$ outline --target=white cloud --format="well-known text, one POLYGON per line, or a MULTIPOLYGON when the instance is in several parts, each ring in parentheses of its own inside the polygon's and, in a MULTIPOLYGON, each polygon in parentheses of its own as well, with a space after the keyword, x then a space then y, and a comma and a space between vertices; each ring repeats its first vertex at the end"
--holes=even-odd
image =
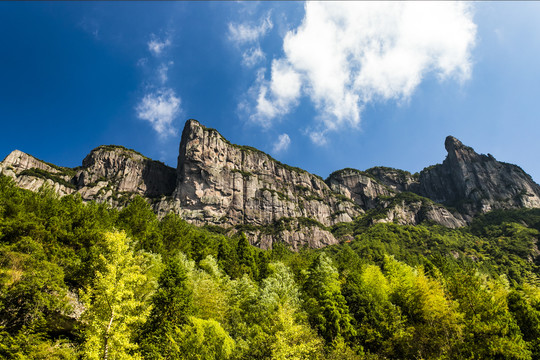
POLYGON ((308 131, 307 133, 313 143, 320 146, 327 144, 327 140, 326 135, 327 130, 323 130, 321 131, 308 131))
POLYGON ((168 79, 168 72, 169 68, 175 63, 172 61, 167 62, 169 63, 163 63, 159 66, 157 71, 158 73, 158 77, 161 83, 164 84, 168 79))
POLYGON ((242 62, 245 66, 249 67, 253 67, 254 66, 265 58, 265 55, 260 47, 261 46, 256 46, 249 49, 242 54, 242 62))
POLYGON ((162 40, 159 39, 153 35, 151 40, 147 43, 149 51, 154 55, 157 56, 160 56, 164 49, 171 45, 171 42, 169 38, 162 40))
POLYGON ((354 127, 359 125, 363 108, 367 103, 386 100, 407 101, 424 78, 429 74, 435 74, 440 80, 451 79, 461 82, 470 78, 472 68, 471 51, 475 44, 476 30, 469 4, 461 2, 306 2, 305 7, 306 14, 300 26, 288 32, 283 39, 284 58, 273 61, 270 80, 258 79, 254 86, 258 91, 252 90, 254 104, 251 118, 268 126, 273 119, 281 117, 292 110, 301 96, 308 96, 319 112, 318 122, 311 131, 310 136, 315 143, 324 143, 326 131, 338 129, 346 125, 354 127))
POLYGON ((285 133, 280 135, 279 134, 277 141, 274 143, 273 148, 273 153, 279 153, 285 151, 289 146, 291 142, 289 135, 285 133))
POLYGON ((287 114, 296 105, 301 93, 301 80, 300 76, 285 60, 273 60, 272 64, 270 81, 264 80, 264 71, 259 71, 258 80, 253 91, 257 91, 256 111, 250 118, 265 126, 269 126, 274 118, 287 114))
POLYGON ((273 24, 270 18, 270 14, 268 14, 266 18, 262 19, 258 25, 252 25, 245 23, 241 23, 237 24, 231 23, 228 24, 229 32, 228 36, 230 40, 238 44, 243 44, 256 42, 269 31, 273 28, 273 24))
POLYGON ((137 115, 140 119, 149 121, 156 132, 161 136, 176 135, 176 130, 173 125, 173 121, 177 118, 181 110, 180 107, 181 101, 172 89, 160 89, 160 90, 145 95, 137 107, 136 106, 137 115))
POLYGON ((269 11, 264 18, 260 19, 258 24, 248 23, 229 23, 228 39, 241 49, 244 48, 242 55, 242 64, 247 67, 253 67, 266 58, 265 54, 262 50, 260 44, 260 39, 266 35, 273 27, 273 24, 271 20, 271 14, 269 11))

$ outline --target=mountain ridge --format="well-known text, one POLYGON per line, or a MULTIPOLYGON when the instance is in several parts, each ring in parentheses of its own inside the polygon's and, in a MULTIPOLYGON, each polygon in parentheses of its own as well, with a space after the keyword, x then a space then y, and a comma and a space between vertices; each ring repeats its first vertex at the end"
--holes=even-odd
POLYGON ((425 168, 417 175, 403 170, 379 166, 364 171, 348 168, 335 171, 324 179, 303 169, 281 163, 268 154, 252 147, 232 144, 215 129, 205 127, 196 120, 190 119, 185 124, 179 148, 178 164, 175 169, 122 146, 102 145, 92 150, 84 159, 80 168, 66 168, 47 163, 15 149, 0 164, 0 173, 13 178, 18 186, 34 191, 48 182, 60 196, 77 193, 86 201, 106 202, 115 207, 122 207, 137 195, 145 197, 160 217, 173 210, 189 222, 198 225, 217 225, 230 232, 244 231, 252 243, 262 248, 271 248, 275 242, 284 242, 295 250, 303 246, 321 247, 337 243, 345 238, 337 239, 330 230, 333 226, 367 216, 369 223, 386 222, 415 225, 424 222, 436 223, 451 228, 466 226, 475 216, 492 210, 540 207, 540 187, 518 166, 497 161, 493 156, 479 154, 452 136, 445 138, 445 147, 448 154, 442 163, 425 168))

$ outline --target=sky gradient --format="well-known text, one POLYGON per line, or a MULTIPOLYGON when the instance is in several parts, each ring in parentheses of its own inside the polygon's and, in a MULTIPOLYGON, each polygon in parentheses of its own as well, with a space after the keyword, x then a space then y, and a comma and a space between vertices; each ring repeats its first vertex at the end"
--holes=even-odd
POLYGON ((326 178, 334 170, 351 167, 363 170, 373 166, 389 166, 415 172, 445 159, 444 138, 451 134, 481 153, 491 153, 496 159, 520 165, 536 182, 540 182, 540 121, 540 2, 415 3, 189 2, 55 2, 0 2, 0 124, 0 159, 17 149, 61 166, 77 167, 90 150, 102 144, 119 144, 175 167, 182 128, 186 119, 193 118, 220 131, 230 142, 259 148, 284 163, 297 166, 326 178))

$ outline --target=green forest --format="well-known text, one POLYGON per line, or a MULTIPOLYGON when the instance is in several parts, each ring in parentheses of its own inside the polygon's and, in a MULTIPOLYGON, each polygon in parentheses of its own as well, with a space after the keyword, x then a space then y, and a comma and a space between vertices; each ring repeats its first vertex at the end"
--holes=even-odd
POLYGON ((145 199, 137 197, 121 210, 93 202, 83 203, 79 195, 59 197, 47 186, 35 193, 18 188, 11 179, 0 175, 0 359, 434 359, 540 359, 540 253, 537 246, 540 228, 540 209, 497 211, 480 216, 466 228, 450 229, 435 225, 405 226, 381 223, 370 226, 369 214, 331 229, 336 236, 347 234, 342 244, 319 249, 290 250, 284 243, 266 251, 251 246, 246 235, 209 227, 194 227, 172 213, 159 220, 145 199))

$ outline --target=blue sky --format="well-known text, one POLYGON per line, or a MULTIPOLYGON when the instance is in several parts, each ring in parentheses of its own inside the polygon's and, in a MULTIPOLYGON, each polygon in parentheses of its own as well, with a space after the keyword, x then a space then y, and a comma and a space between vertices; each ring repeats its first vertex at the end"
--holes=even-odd
POLYGON ((332 171, 346 167, 364 169, 381 164, 414 172, 445 159, 444 138, 451 134, 482 153, 491 153, 499 160, 517 164, 540 182, 540 128, 540 2, 414 3, 397 3, 207 2, 55 2, 0 2, 0 122, 0 159, 16 148, 57 165, 76 167, 91 149, 102 144, 120 144, 175 167, 182 127, 186 119, 195 118, 205 125, 217 129, 232 142, 257 147, 281 161, 325 177, 332 171))

